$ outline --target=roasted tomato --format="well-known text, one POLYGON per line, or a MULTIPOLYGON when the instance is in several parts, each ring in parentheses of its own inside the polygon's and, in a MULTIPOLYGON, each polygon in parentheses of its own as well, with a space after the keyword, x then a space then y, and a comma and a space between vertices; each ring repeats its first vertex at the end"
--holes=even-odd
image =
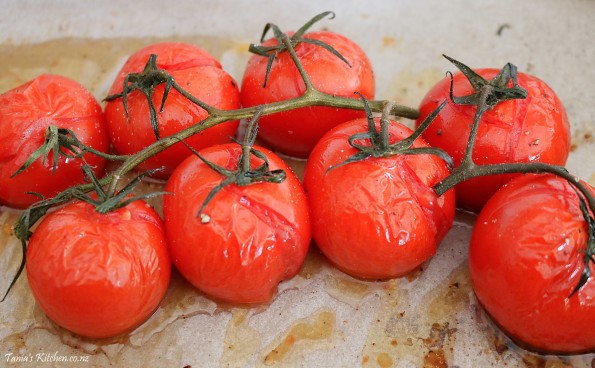
MULTIPOLYGON (((110 90, 109 95, 122 94, 125 77, 131 73, 141 73, 145 67, 151 54, 157 55, 157 66, 168 72, 181 87, 200 100, 216 108, 227 110, 240 108, 240 98, 238 86, 231 76, 222 69, 220 64, 215 58, 199 47, 190 44, 166 42, 154 44, 139 50, 129 58, 118 74, 110 90)), ((146 97, 139 89, 127 94, 128 116, 126 115, 122 97, 107 102, 105 112, 110 138, 116 152, 120 154, 134 154, 157 140, 151 124, 149 105, 146 97)), ((176 90, 170 90, 162 111, 159 111, 165 88, 164 82, 155 88, 152 100, 157 111, 158 129, 161 138, 169 136, 204 120, 209 115, 204 109, 192 103, 176 90)), ((186 142, 196 150, 215 144, 229 142, 235 137, 239 121, 230 121, 210 128, 187 139, 186 142)), ((182 143, 178 143, 142 163, 139 167, 143 170, 165 167, 157 176, 167 177, 180 162, 191 153, 182 143)))
MULTIPOLYGON (((39 196, 29 193, 34 192, 47 198, 51 197, 71 186, 85 181, 81 167, 84 162, 81 158, 73 159, 60 157, 56 166, 52 151, 45 160, 41 157, 35 161, 25 170, 17 175, 13 176, 23 165, 35 150, 44 144, 48 127, 52 125, 71 130, 82 143, 99 151, 107 151, 109 144, 101 107, 92 94, 80 84, 63 76, 45 74, 0 95, 0 162, 0 204, 18 208, 24 208, 39 200, 39 196)), ((84 160, 92 167, 96 176, 101 176, 105 163, 104 159, 91 154, 84 154, 84 160)))
MULTIPOLYGON (((371 64, 363 50, 351 40, 341 35, 327 31, 306 33, 303 37, 326 43, 335 49, 348 61, 350 66, 329 51, 320 46, 302 42, 298 44, 295 50, 314 87, 322 91, 337 96, 358 98, 353 92, 360 92, 366 99, 374 99, 375 81, 371 64)), ((306 107, 262 117, 260 121, 259 137, 267 146, 291 156, 305 158, 325 132, 340 123, 366 115, 361 111, 328 107, 306 107)), ((289 53, 285 51, 280 53, 273 63, 267 83, 263 87, 268 61, 266 57, 255 55, 250 58, 244 73, 241 91, 242 106, 248 107, 296 98, 305 92, 305 85, 289 53)), ((271 46, 277 44, 276 38, 264 41, 263 46, 271 46)))
MULTIPOLYGON (((524 73, 517 73, 518 85, 528 92, 528 98, 501 102, 484 114, 481 120, 472 156, 475 164, 490 164, 537 161, 555 165, 565 165, 570 150, 570 138, 569 125, 564 107, 554 92, 546 83, 535 77, 524 73)), ((454 104, 449 96, 451 79, 447 77, 440 81, 430 90, 421 103, 418 124, 442 102, 448 99, 448 104, 423 134, 424 139, 433 146, 441 148, 451 155, 457 166, 463 158, 476 108, 475 106, 454 104)), ((502 185, 515 176, 514 174, 473 178, 456 186, 457 204, 463 208, 478 212, 485 203, 502 185)), ((465 96, 473 93, 473 89, 467 78, 460 72, 454 74, 453 85, 453 96, 465 96)), ((496 69, 480 69, 475 72, 487 80, 494 78, 500 71, 496 69)))
POLYGON ((165 295, 170 278, 171 264, 165 241, 162 221, 154 210, 143 201, 139 200, 107 214, 99 214, 92 205, 85 202, 74 202, 49 214, 40 223, 30 240, 27 252, 27 273, 29 284, 36 301, 49 318, 59 325, 79 335, 95 338, 111 337, 131 330, 149 318, 165 295))
POLYGON ((570 353, 593 352, 595 348, 595 290, 595 280, 592 275, 583 286, 573 294, 585 266, 584 259, 588 237, 588 227, 580 209, 578 195, 566 180, 552 175, 531 175, 516 177, 500 189, 486 204, 478 216, 471 240, 469 260, 473 285, 478 299, 487 312, 504 331, 522 346, 548 353, 570 353))
MULTIPOLYGON (((312 217, 313 239, 324 254, 340 269, 353 276, 368 279, 383 279, 401 276, 411 271, 434 255, 438 245, 452 226, 455 207, 454 191, 450 190, 439 198, 431 188, 449 173, 446 164, 436 156, 426 154, 420 155, 396 155, 384 158, 370 158, 335 167, 359 151, 348 143, 348 138, 367 129, 367 120, 363 118, 344 123, 331 130, 319 141, 309 158, 304 177, 304 185, 309 198, 312 217)), ((398 123, 392 121, 389 127, 389 142, 393 143, 409 136, 413 131, 398 123)), ((427 147, 420 137, 412 147, 427 147)))
MULTIPOLYGON (((310 242, 309 211, 305 194, 297 178, 280 158, 266 149, 254 147, 268 157, 271 170, 284 169, 288 177, 281 183, 259 183, 243 186, 232 184, 226 186, 213 197, 199 217, 199 210, 212 189, 223 181, 224 177, 195 156, 189 157, 177 168, 169 179, 165 189, 169 194, 164 197, 164 211, 167 241, 175 265, 184 277, 196 287, 215 299, 237 303, 256 303, 269 301, 273 295, 279 282, 292 277, 297 273, 305 258, 310 242)), ((204 158, 232 171, 237 167, 241 149, 238 144, 225 144, 204 149, 199 152, 204 158)), ((250 163, 255 167, 263 162, 253 156, 250 163)))

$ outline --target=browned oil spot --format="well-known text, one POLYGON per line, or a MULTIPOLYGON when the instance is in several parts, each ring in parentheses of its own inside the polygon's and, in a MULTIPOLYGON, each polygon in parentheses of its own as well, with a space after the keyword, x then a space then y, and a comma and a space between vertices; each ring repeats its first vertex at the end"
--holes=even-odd
POLYGON ((282 362, 291 352, 298 343, 309 341, 320 341, 330 339, 334 330, 335 322, 335 316, 334 312, 327 310, 320 311, 309 320, 296 323, 291 327, 280 343, 265 356, 264 361, 265 365, 273 365, 282 362))
POLYGON ((523 363, 524 363, 527 368, 544 368, 546 365, 546 361, 542 358, 536 355, 532 354, 525 354, 522 358, 523 363))
POLYGON ((343 276, 333 275, 325 278, 325 289, 327 293, 336 299, 346 303, 354 307, 358 307, 367 295, 371 293, 372 289, 367 283, 343 276))
POLYGON ((385 368, 394 366, 393 365, 393 360, 388 353, 380 353, 377 357, 377 359, 376 360, 379 366, 385 368))
POLYGON ((12 224, 7 222, 2 225, 2 235, 6 237, 13 235, 13 226, 12 224))
POLYGON ((445 339, 455 333, 457 329, 449 328, 449 323, 447 322, 443 324, 434 323, 431 328, 430 333, 428 337, 423 339, 424 345, 430 349, 443 348, 445 339))
POLYGON ((394 37, 388 36, 384 36, 382 39, 382 48, 389 48, 393 47, 397 45, 397 41, 394 37))
POLYGON ((466 307, 470 303, 469 296, 472 289, 467 263, 464 263, 453 271, 446 282, 435 288, 433 292, 429 294, 432 298, 428 304, 427 314, 430 320, 439 321, 447 319, 456 312, 466 307))
POLYGON ((362 358, 362 364, 367 364, 369 361, 369 357, 368 355, 364 355, 362 358))
POLYGON ((501 355, 504 353, 509 350, 509 348, 505 341, 497 336, 496 335, 493 342, 495 351, 499 354, 501 355))
POLYGON ((587 144, 593 144, 595 141, 595 133, 592 128, 593 124, 592 122, 588 123, 584 123, 584 125, 574 130, 571 140, 571 146, 569 150, 574 151, 581 146, 587 144))
POLYGON ((1 340, 0 341, 2 345, 8 348, 13 351, 17 351, 21 349, 25 348, 26 344, 25 338, 27 331, 23 331, 25 332, 21 332, 13 333, 5 337, 1 340))
POLYGON ((445 357, 443 349, 437 349, 435 350, 431 350, 424 356, 423 367, 426 368, 447 368, 448 364, 445 357))
POLYGON ((231 318, 228 323, 223 343, 225 347, 220 362, 220 366, 225 367, 237 367, 249 365, 249 361, 257 352, 261 342, 260 334, 250 326, 249 321, 252 309, 237 308, 233 308, 231 312, 231 318))

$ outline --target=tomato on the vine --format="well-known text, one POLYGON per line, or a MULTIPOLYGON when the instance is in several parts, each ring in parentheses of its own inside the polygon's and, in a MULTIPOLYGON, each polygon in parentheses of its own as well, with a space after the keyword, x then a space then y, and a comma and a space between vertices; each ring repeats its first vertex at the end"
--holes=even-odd
MULTIPOLYGON (((302 42, 295 47, 295 51, 314 87, 323 92, 337 96, 358 98, 353 92, 358 92, 368 99, 374 99, 375 81, 371 64, 363 50, 353 41, 342 35, 327 31, 305 33, 303 37, 329 44, 349 62, 350 66, 331 52, 320 46, 302 42)), ((260 118, 259 137, 267 146, 291 156, 306 158, 323 134, 338 124, 364 115, 362 111, 329 107, 313 106, 278 113, 260 118)), ((273 63, 267 83, 264 87, 268 58, 258 55, 252 55, 246 67, 242 82, 241 93, 242 105, 248 107, 296 98, 305 93, 305 84, 289 53, 285 51, 278 54, 273 63)), ((263 46, 272 46, 277 44, 276 38, 264 41, 263 46)))
MULTIPOLYGON (((476 165, 521 162, 540 162, 563 166, 568 158, 570 146, 570 136, 568 119, 563 105, 553 90, 543 81, 533 76, 521 72, 517 74, 518 85, 526 90, 528 94, 527 98, 503 101, 485 112, 480 122, 472 156, 476 165)), ((424 139, 433 146, 441 148, 451 155, 456 165, 459 165, 464 155, 476 108, 475 106, 455 104, 450 98, 451 79, 447 77, 437 83, 427 94, 421 102, 418 124, 442 102, 447 99, 447 105, 423 134, 424 139)), ((516 175, 509 174, 474 178, 456 185, 457 203, 460 207, 477 212, 496 191, 500 187, 516 175)), ((463 73, 458 72, 453 75, 453 96, 465 96, 474 92, 473 87, 463 73)), ((500 71, 496 69, 480 69, 474 71, 487 80, 494 78, 500 71)))
MULTIPOLYGON (((387 157, 369 158, 337 166, 359 151, 348 143, 348 137, 367 131, 368 119, 362 118, 341 124, 330 131, 320 140, 310 155, 304 176, 304 184, 309 200, 312 217, 313 239, 325 256, 340 269, 353 276, 369 279, 383 279, 403 276, 434 256, 438 245, 452 226, 455 207, 454 191, 450 190, 438 198, 432 187, 450 173, 443 160, 431 154, 398 154, 387 157)), ((413 131, 399 123, 392 121, 388 127, 389 143, 394 143, 410 136, 413 131)), ((422 138, 418 138, 412 147, 428 147, 422 138)))
POLYGON ((27 252, 27 274, 31 290, 38 304, 48 317, 60 326, 80 335, 95 338, 111 337, 130 331, 148 319, 158 306, 165 294, 170 280, 171 263, 167 250, 162 222, 155 210, 142 200, 137 200, 124 207, 101 215, 92 204, 80 201, 69 204, 47 215, 40 223, 30 240, 27 252))
MULTIPOLYGON (((164 42, 148 46, 131 55, 118 74, 109 92, 110 96, 122 93, 125 79, 130 73, 141 73, 145 67, 151 54, 157 55, 157 66, 170 74, 178 84, 189 93, 205 103, 219 109, 228 110, 240 108, 240 98, 238 86, 232 77, 223 70, 219 62, 204 50, 191 44, 174 42, 164 42)), ((110 138, 116 152, 120 154, 134 154, 156 141, 156 136, 151 123, 151 116, 147 98, 140 90, 134 90, 127 95, 128 117, 125 111, 123 97, 106 102, 105 112, 110 138)), ((152 100, 157 112, 158 130, 161 138, 169 136, 204 120, 208 115, 207 111, 191 102, 180 93, 172 88, 169 92, 162 111, 159 111, 165 89, 165 82, 155 87, 152 100)), ((229 142, 235 137, 239 121, 229 121, 210 128, 185 140, 193 149, 199 149, 216 144, 229 142)), ((155 176, 167 177, 183 159, 190 155, 190 151, 181 143, 177 143, 142 163, 139 167, 143 170, 165 167, 166 168, 155 176)))
POLYGON ((543 352, 554 353, 571 353, 592 352, 595 347, 595 279, 592 275, 580 289, 573 294, 585 267, 584 261, 589 233, 588 227, 582 212, 577 193, 565 179, 550 174, 536 175, 530 174, 515 178, 502 187, 486 204, 478 216, 471 240, 469 261, 473 286, 478 299, 488 313, 502 329, 521 345, 543 352))
POLYGON ((90 165, 97 176, 101 174, 105 165, 105 159, 87 152, 82 158, 69 158, 61 156, 55 163, 53 152, 49 153, 47 159, 40 157, 23 171, 15 175, 33 153, 44 144, 49 126, 54 126, 71 130, 82 143, 96 150, 106 152, 109 144, 104 119, 101 107, 95 98, 84 86, 64 76, 45 74, 0 95, 0 162, 0 204, 24 209, 41 198, 31 192, 50 198, 72 185, 81 183, 85 180, 81 167, 85 161, 90 165))
MULTIPOLYGON (((174 172, 169 179, 165 189, 169 194, 165 196, 163 205, 167 242, 174 264, 183 276, 193 285, 215 299, 237 303, 256 303, 269 301, 273 295, 279 282, 296 275, 304 260, 310 243, 309 209, 304 191, 298 179, 277 155, 260 147, 253 147, 267 157, 271 170, 283 169, 288 177, 281 183, 264 182, 241 186, 234 183, 223 187, 208 203, 199 216, 201 206, 213 188, 221 184, 225 177, 211 168, 196 156, 188 157, 174 172)), ((201 156, 215 164, 230 170, 237 168, 242 146, 235 144, 227 144, 209 147, 200 151, 201 156)), ((262 159, 250 156, 252 168, 262 164, 262 159)))

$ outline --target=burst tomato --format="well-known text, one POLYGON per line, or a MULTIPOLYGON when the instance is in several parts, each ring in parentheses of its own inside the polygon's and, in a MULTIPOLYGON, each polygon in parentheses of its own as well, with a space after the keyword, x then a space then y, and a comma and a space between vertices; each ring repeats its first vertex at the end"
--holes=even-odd
MULTIPOLYGON (((196 156, 189 157, 174 171, 166 186, 166 191, 172 194, 164 196, 164 211, 167 241, 174 263, 183 276, 197 288, 216 299, 239 303, 256 303, 270 300, 279 282, 292 277, 297 273, 306 256, 310 241, 309 212, 304 192, 299 181, 283 161, 271 152, 261 148, 254 147, 266 155, 269 161, 271 170, 284 169, 288 175, 283 183, 258 183, 245 186, 230 184, 216 194, 204 209, 203 214, 208 217, 199 217, 198 212, 210 191, 223 180, 223 176, 210 168, 196 156)), ((238 144, 226 144, 203 149, 200 155, 216 164, 231 170, 236 169, 241 150, 238 144)), ((251 157, 251 165, 261 165, 260 159, 251 157)))
MULTIPOLYGON (((190 44, 167 42, 150 45, 140 50, 129 58, 118 74, 110 90, 110 95, 122 93, 125 78, 128 74, 142 72, 151 54, 157 54, 157 66, 170 74, 181 87, 200 100, 214 107, 227 110, 240 108, 240 99, 238 87, 232 77, 222 69, 220 64, 215 58, 199 47, 190 44)), ((125 115, 122 97, 106 103, 105 112, 110 138, 116 152, 120 154, 133 154, 155 142, 156 138, 151 125, 149 107, 146 97, 141 91, 136 90, 127 95, 129 116, 125 115)), ((176 90, 170 90, 162 112, 158 112, 166 86, 162 84, 155 88, 152 101, 157 111, 157 115, 160 137, 169 136, 203 120, 208 116, 206 110, 192 103, 176 90)), ((187 143, 196 150, 215 144, 229 142, 236 134, 239 121, 230 121, 208 129, 187 139, 187 143)), ((178 143, 142 163, 139 167, 144 170, 166 167, 158 176, 167 177, 180 162, 191 153, 182 143, 178 143)))
MULTIPOLYGON (((528 74, 518 73, 518 85, 528 91, 528 98, 501 102, 484 114, 481 120, 472 157, 476 164, 489 164, 536 161, 563 166, 566 162, 570 147, 570 138, 569 125, 564 107, 554 92, 546 83, 528 74)), ((449 97, 450 78, 444 78, 433 87, 421 102, 418 124, 442 102, 448 99, 448 105, 443 109, 423 135, 424 139, 433 146, 441 148, 451 155, 456 165, 460 163, 464 154, 476 108, 468 105, 455 105, 449 97)), ((457 204, 461 207, 477 212, 498 189, 515 175, 510 174, 475 178, 466 181, 456 186, 457 204)), ((454 74, 454 96, 464 96, 472 93, 473 89, 466 77, 460 72, 454 74)), ((481 69, 475 71, 488 81, 496 76, 500 70, 494 69, 481 69)))
MULTIPOLYGON (((450 190, 439 198, 431 188, 449 173, 446 164, 434 155, 396 155, 384 158, 370 158, 328 170, 358 152, 346 140, 352 135, 366 131, 368 121, 364 118, 344 123, 331 130, 319 141, 309 158, 304 177, 304 185, 309 198, 312 217, 313 239, 324 254, 340 269, 353 276, 369 279, 383 279, 401 276, 411 271, 435 254, 437 247, 452 225, 455 206, 454 191, 450 190)), ((389 125, 389 139, 392 144, 409 136, 412 132, 409 128, 394 122, 389 125)), ((428 147, 420 137, 413 147, 428 147)))
MULTIPOLYGON (((72 185, 81 183, 85 180, 81 168, 83 160, 60 157, 55 172, 53 172, 54 161, 52 151, 45 162, 41 157, 32 163, 26 170, 11 178, 34 152, 45 142, 47 128, 51 125, 72 130, 82 143, 104 153, 108 148, 108 139, 101 107, 92 94, 78 83, 66 77, 55 75, 43 75, 0 95, 0 158, 0 204, 18 208, 26 208, 40 198, 27 192, 35 192, 47 197, 52 197, 72 185)), ((93 169, 96 175, 100 176, 105 164, 105 160, 92 154, 87 154, 83 157, 93 169)))
POLYGON ((583 259, 588 237, 588 229, 579 206, 578 196, 566 180, 550 175, 526 175, 513 179, 498 191, 486 204, 478 216, 470 244, 470 265, 472 281, 478 300, 498 325, 520 344, 543 352, 564 353, 590 352, 595 349, 595 292, 595 280, 592 276, 583 287, 571 296, 585 266, 583 259))
POLYGON ((165 243, 162 221, 154 210, 143 201, 139 200, 107 214, 99 214, 93 206, 85 202, 75 202, 47 215, 41 222, 31 238, 27 252, 27 274, 30 287, 39 306, 57 324, 77 334, 89 337, 100 338, 118 335, 134 328, 146 320, 157 307, 166 292, 170 277, 171 264, 165 243))
MULTIPOLYGON (((350 63, 351 67, 327 50, 319 46, 306 43, 299 43, 295 50, 314 86, 321 91, 337 96, 358 98, 353 92, 360 92, 366 99, 374 99, 375 82, 371 64, 363 50, 351 40, 341 35, 326 31, 305 33, 304 37, 324 42, 333 47, 350 63)), ((308 107, 261 117, 259 121, 259 137, 264 143, 276 150, 295 157, 306 157, 323 134, 337 124, 359 117, 365 116, 362 111, 325 107, 308 107)), ((256 54, 250 58, 244 73, 241 91, 242 105, 247 107, 295 98, 303 94, 305 90, 305 85, 288 52, 281 52, 273 63, 267 84, 263 88, 268 58, 256 54)), ((269 46, 277 44, 276 39, 270 39, 262 45, 269 46)))

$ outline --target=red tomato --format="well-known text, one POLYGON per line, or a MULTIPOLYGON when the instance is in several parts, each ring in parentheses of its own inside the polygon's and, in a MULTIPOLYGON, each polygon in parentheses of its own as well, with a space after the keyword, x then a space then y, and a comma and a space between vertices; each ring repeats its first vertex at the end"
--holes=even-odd
MULTIPOLYGON (((258 183, 245 186, 230 184, 213 197, 202 213, 210 218, 207 224, 197 213, 212 188, 220 184, 224 177, 210 168, 196 156, 189 157, 174 171, 164 190, 172 194, 164 196, 164 211, 167 241, 174 264, 189 282, 215 299, 238 303, 256 303, 270 300, 279 282, 292 277, 297 273, 305 258, 310 242, 309 211, 305 194, 298 180, 283 161, 268 150, 256 147, 268 157, 271 170, 284 169, 287 174, 286 180, 280 184, 268 183, 258 183)), ((241 150, 238 144, 226 144, 203 149, 200 154, 216 164, 231 170, 236 169, 241 150)), ((252 168, 263 163, 258 159, 252 158, 252 168)))
MULTIPOLYGON (((83 144, 104 152, 108 150, 108 139, 101 107, 92 94, 77 82, 62 76, 54 75, 43 75, 0 95, 0 157, 0 204, 18 208, 26 208, 40 198, 26 192, 37 192, 48 198, 53 196, 73 185, 81 183, 85 180, 81 167, 84 162, 80 159, 67 159, 60 157, 56 171, 52 173, 54 161, 52 151, 45 162, 40 158, 18 175, 11 177, 44 142, 47 128, 52 125, 72 130, 83 144)), ((87 153, 84 158, 99 177, 105 165, 105 159, 87 153)))
MULTIPOLYGON (((351 40, 341 35, 326 31, 306 33, 303 37, 325 42, 334 48, 350 63, 351 67, 327 50, 321 47, 307 43, 300 43, 295 50, 314 86, 321 91, 337 96, 359 98, 354 92, 360 92, 366 99, 374 99, 375 82, 371 64, 363 50, 351 40)), ((325 107, 307 107, 261 117, 259 121, 259 138, 269 146, 286 154, 297 157, 306 157, 323 134, 337 124, 365 115, 363 111, 325 107)), ((296 98, 304 93, 305 85, 288 52, 281 52, 273 63, 267 85, 263 87, 268 58, 262 56, 254 55, 250 58, 243 77, 241 93, 242 105, 248 107, 296 98)), ((270 39, 262 45, 269 46, 277 44, 276 39, 270 39)))
POLYGON ((595 348, 595 292, 595 280, 593 275, 578 292, 570 296, 578 282, 585 265, 583 259, 588 237, 587 226, 580 209, 577 194, 565 180, 551 175, 524 175, 512 180, 496 193, 486 204, 477 218, 470 245, 470 266, 473 285, 478 299, 499 326, 520 344, 542 352, 569 353, 592 352, 595 348))
MULTIPOLYGON (((537 161, 561 166, 565 165, 570 150, 570 138, 569 125, 564 107, 552 89, 536 77, 518 72, 518 84, 529 92, 527 98, 502 102, 484 114, 479 126, 477 137, 472 157, 476 164, 489 164, 537 161)), ((435 119, 422 136, 433 146, 441 148, 451 155, 457 166, 462 160, 474 115, 476 110, 475 106, 456 105, 449 99, 450 78, 444 78, 433 87, 421 102, 418 126, 443 100, 448 100, 448 104, 435 119)), ((461 183, 455 188, 457 195, 457 203, 460 207, 478 212, 488 199, 504 184, 516 175, 510 174, 475 178, 461 183)), ((454 78, 454 96, 463 96, 473 93, 471 85, 462 73, 455 73, 454 78)), ((490 80, 498 74, 499 70, 493 69, 481 69, 475 71, 484 78, 490 80)))
MULTIPOLYGON (((151 54, 156 54, 158 67, 167 71, 181 87, 200 100, 214 107, 225 110, 240 108, 240 99, 238 87, 233 78, 222 69, 219 62, 202 49, 190 44, 169 42, 151 45, 138 51, 130 57, 120 71, 110 90, 110 95, 122 92, 124 79, 128 74, 142 72, 151 54)), ((134 154, 156 141, 150 120, 149 105, 144 94, 137 90, 127 95, 129 116, 126 117, 122 97, 106 103, 105 112, 111 141, 116 152, 120 154, 134 154)), ((206 111, 192 103, 172 88, 169 93, 162 112, 158 112, 166 85, 162 84, 156 87, 153 97, 153 102, 157 112, 160 137, 170 136, 203 120, 208 116, 206 111)), ((239 121, 230 121, 208 129, 185 140, 192 147, 197 150, 214 144, 229 142, 236 134, 239 121)), ((165 170, 156 176, 168 177, 176 166, 192 153, 182 144, 178 143, 141 164, 139 169, 146 170, 165 166, 165 170)))
MULTIPOLYGON (((411 271, 435 254, 437 247, 452 225, 455 207, 454 191, 450 190, 439 198, 431 188, 449 173, 446 164, 434 155, 397 155, 386 158, 370 158, 338 167, 326 172, 330 168, 342 162, 359 151, 349 145, 347 139, 354 134, 367 131, 367 120, 363 118, 344 123, 331 130, 319 141, 309 158, 304 177, 304 186, 308 194, 312 217, 313 239, 324 254, 340 269, 353 276, 369 279, 383 279, 401 276, 411 271)), ((410 129, 393 121, 389 126, 390 144, 403 139, 413 133, 410 129)), ((414 147, 424 147, 429 146, 420 138, 415 142, 414 147)))
POLYGON ((30 287, 39 306, 57 324, 79 335, 95 338, 115 336, 131 330, 145 321, 154 311, 164 296, 170 279, 171 264, 165 243, 162 221, 154 210, 143 201, 136 201, 122 208, 106 214, 98 213, 93 206, 85 202, 74 202, 47 215, 40 223, 30 240, 27 252, 27 274, 30 287))

